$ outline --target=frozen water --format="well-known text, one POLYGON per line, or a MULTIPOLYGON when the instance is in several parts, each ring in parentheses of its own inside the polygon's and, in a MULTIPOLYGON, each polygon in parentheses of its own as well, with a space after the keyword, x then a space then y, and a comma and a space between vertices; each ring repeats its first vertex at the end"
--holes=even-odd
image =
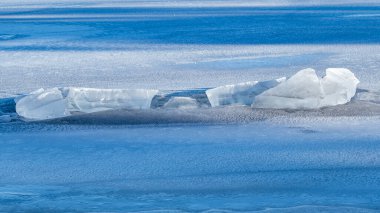
MULTIPOLYGON (((364 14, 379 14, 379 7, 275 7, 265 8, 233 6, 236 1, 220 1, 232 6, 218 7, 216 1, 196 1, 211 6, 194 9, 188 1, 148 1, 156 7, 148 7, 145 1, 112 1, 110 6, 102 7, 109 1, 97 1, 85 2, 66 0, 61 4, 57 1, 32 1, 43 8, 23 8, 30 6, 26 0, 21 5, 14 1, 8 0, 0 5, 0 21, 1 35, 15 35, 12 40, 0 40, 0 89, 9 93, 25 93, 41 88, 63 87, 68 86, 97 88, 162 89, 210 88, 227 84, 234 84, 251 81, 259 81, 292 75, 294 71, 309 67, 324 71, 329 66, 347 68, 354 71, 356 76, 361 80, 361 87, 368 89, 380 89, 380 80, 379 27, 379 18, 373 17, 350 18, 346 15, 364 14), (160 5, 175 4, 188 6, 159 7, 160 5), (17 4, 12 8, 2 5, 17 4), (129 3, 135 6, 127 7, 122 6, 129 3)), ((328 3, 342 3, 342 1, 324 1, 328 3)), ((306 1, 296 1, 301 4, 306 1)))
POLYGON ((0 209, 6 212, 15 211, 15 208, 26 211, 101 211, 113 212, 181 209, 186 212, 201 212, 213 209, 244 212, 261 210, 269 208, 285 208, 309 205, 307 212, 325 206, 337 211, 350 207, 376 210, 380 209, 380 150, 379 117, 321 117, 317 119, 305 114, 305 117, 290 119, 284 117, 246 124, 232 125, 147 125, 133 126, 52 124, 40 123, 13 123, 0 125, 0 146, 2 152, 0 156, 0 209))
POLYGON ((16 112, 21 116, 26 118, 35 119, 47 119, 66 116, 70 115, 70 111, 66 110, 68 106, 68 100, 63 97, 62 91, 57 88, 53 88, 48 90, 40 89, 35 91, 28 95, 24 97, 20 97, 16 102, 16 112))
POLYGON ((260 95, 256 97, 255 101, 252 106, 259 108, 275 108, 304 109, 312 109, 319 108, 323 92, 321 87, 320 80, 316 74, 314 70, 309 68, 298 72, 282 84, 272 89, 266 91, 260 95))
POLYGON ((9 115, 1 115, 0 113, 0 123, 4 122, 4 123, 12 121, 12 117, 9 115))
POLYGON ((264 92, 256 97, 255 101, 252 105, 253 107, 262 108, 291 109, 317 109, 322 107, 333 106, 348 103, 355 94, 359 81, 349 69, 337 68, 330 68, 326 70, 326 76, 321 79, 317 76, 315 70, 309 68, 298 72, 283 83, 275 87, 264 92))
POLYGON ((16 100, 16 112, 21 116, 28 119, 35 119, 39 120, 57 118, 71 115, 77 113, 87 113, 119 109, 148 109, 154 96, 159 92, 156 90, 151 90, 135 89, 131 90, 111 89, 74 88, 66 87, 68 88, 64 88, 40 89, 16 100))
POLYGON ((341 68, 327 68, 326 75, 323 79, 319 79, 314 70, 309 68, 300 71, 287 80, 285 77, 274 80, 261 82, 255 81, 217 87, 206 91, 207 96, 212 107, 227 105, 251 105, 257 108, 300 109, 315 109, 328 106, 333 106, 348 103, 355 94, 357 86, 359 82, 352 72, 347 69, 341 68))
POLYGON ((195 99, 188 97, 173 97, 169 99, 169 100, 163 107, 167 109, 191 109, 198 108, 199 106, 199 105, 195 99))
MULTIPOLYGON (((380 60, 380 12, 378 0, 319 0, 315 1, 287 0, 230 1, 226 0, 129 0, 1 0, 0 8, 0 112, 4 122, 0 124, 0 212, 7 212, 198 212, 319 212, 378 212, 380 208, 379 118, 380 60), (244 106, 186 109, 164 109, 165 104, 172 102, 176 108, 183 97, 191 98, 202 104, 209 105, 205 90, 223 85, 265 80, 292 75, 294 71, 313 66, 321 77, 321 72, 330 66, 350 68, 361 82, 356 95, 348 104, 311 110, 254 109, 244 106), (72 112, 76 115, 42 122, 23 122, 16 118, 14 97, 27 94, 39 88, 69 87, 119 89, 164 89, 152 99, 152 109, 146 110, 123 109, 90 113, 72 112)), ((79 101, 87 110, 88 101, 79 101)), ((334 100, 345 100, 348 93, 334 100)))
POLYGON ((267 81, 263 81, 261 82, 255 81, 230 85, 222 86, 207 90, 206 94, 210 103, 212 107, 227 105, 248 105, 248 106, 252 104, 256 96, 261 93, 268 89, 276 86, 282 82, 286 80, 286 78, 279 78, 279 79, 267 81))
POLYGON ((359 93, 353 98, 356 100, 364 101, 366 102, 370 102, 378 104, 380 104, 380 92, 376 91, 370 91, 366 90, 359 93))
MULTIPOLYGON (((356 87, 359 82, 356 78, 353 73, 346 69, 336 69, 330 68, 326 70, 326 75, 323 79, 319 79, 314 70, 310 69, 301 70, 288 80, 285 77, 273 80, 260 82, 256 81, 218 87, 204 91, 212 107, 216 107, 226 105, 251 105, 256 108, 295 109, 315 109, 328 106, 333 106, 348 103, 356 92, 356 87)), ((16 103, 16 111, 22 118, 40 120, 58 118, 80 113, 91 113, 110 110, 131 109, 145 109, 156 108, 156 104, 152 104, 153 97, 158 94, 159 90, 137 90, 75 88, 66 87, 64 88, 40 89, 24 96, 20 96, 15 99, 16 103)), ((207 103, 199 103, 196 99, 189 97, 173 96, 162 107, 166 109, 194 109, 207 103)), ((187 95, 193 95, 194 91, 189 90, 187 95)))
POLYGON ((326 76, 323 77, 321 81, 322 89, 323 93, 323 97, 320 104, 320 107, 331 106, 348 103, 356 93, 358 83, 359 85, 359 80, 355 76, 350 70, 342 68, 328 68, 326 71, 326 76))

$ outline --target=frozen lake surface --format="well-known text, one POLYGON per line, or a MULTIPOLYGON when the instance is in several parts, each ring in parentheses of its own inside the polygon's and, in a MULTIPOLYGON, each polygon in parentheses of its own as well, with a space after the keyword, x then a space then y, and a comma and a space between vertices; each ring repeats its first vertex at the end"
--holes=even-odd
POLYGON ((2 153, 0 157, 1 179, 0 195, 1 199, 0 207, 6 211, 12 210, 91 211, 120 211, 126 209, 130 211, 175 210, 188 212, 215 209, 233 211, 260 211, 270 208, 278 208, 286 212, 291 207, 300 208, 300 212, 314 210, 344 211, 349 208, 354 212, 367 212, 378 210, 380 199, 380 155, 380 135, 378 131, 379 121, 378 117, 366 118, 322 118, 309 120, 304 118, 292 119, 277 119, 241 125, 169 125, 127 126, 27 124, 20 123, 1 128, 1 141, 2 153))
POLYGON ((379 62, 380 6, 325 6, 303 7, 299 6, 277 7, 221 7, 213 6, 198 7, 169 5, 165 7, 146 7, 143 2, 139 6, 117 7, 119 4, 104 6, 98 5, 92 6, 77 4, 47 6, 41 3, 39 7, 24 6, 0 8, 0 86, 1 93, 27 93, 42 87, 46 88, 70 86, 104 88, 182 89, 211 87, 254 80, 267 80, 291 75, 304 68, 311 67, 323 74, 327 67, 344 67, 352 70, 361 81, 361 87, 379 89, 379 62))
POLYGON ((161 212, 373 212, 380 211, 380 44, 380 6, 374 1, 353 1, 349 4, 343 4, 339 1, 314 1, 310 4, 299 1, 235 1, 109 1, 93 0, 85 2, 67 0, 19 1, 3 0, 0 5, 0 109, 12 111, 9 98, 41 88, 64 87, 93 87, 98 88, 184 90, 196 91, 223 85, 258 80, 268 80, 291 75, 303 68, 314 67, 321 76, 327 67, 345 67, 353 71, 360 81, 359 94, 371 94, 371 101, 366 100, 366 96, 355 97, 353 102, 339 107, 310 111, 276 111, 254 110, 249 107, 194 111, 126 112, 109 112, 98 114, 94 117, 75 117, 49 122, 25 122, 13 117, 0 116, 0 211, 8 211, 161 212))

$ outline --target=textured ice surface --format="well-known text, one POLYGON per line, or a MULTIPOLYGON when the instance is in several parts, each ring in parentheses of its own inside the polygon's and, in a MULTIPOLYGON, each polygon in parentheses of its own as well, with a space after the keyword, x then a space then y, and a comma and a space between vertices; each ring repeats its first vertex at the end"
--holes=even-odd
MULTIPOLYGON (((242 82, 257 81, 292 75, 294 71, 310 67, 323 72, 328 66, 345 67, 354 71, 361 83, 357 96, 348 104, 307 111, 252 109, 248 107, 228 108, 205 108, 186 110, 163 110, 162 106, 175 96, 181 96, 189 91, 174 92, 153 98, 158 111, 122 110, 96 112, 96 119, 89 114, 65 117, 57 124, 16 121, 0 125, 0 212, 127 212, 247 212, 251 211, 276 212, 361 212, 380 211, 379 117, 378 92, 380 88, 380 30, 379 7, 365 6, 317 6, 338 4, 379 3, 378 0, 258 1, 129 0, 3 0, 0 4, 0 92, 1 98, 12 97, 38 89, 71 86, 77 87, 180 90, 205 87, 197 93, 185 96, 204 101, 203 89, 242 82), (282 7, 307 4, 312 7, 282 7), (150 125, 109 125, 118 123, 150 125), (245 7, 261 5, 268 7, 245 7), (183 124, 166 124, 175 122, 183 124)), ((13 98, 0 101, 7 122, 14 109, 13 98)))
POLYGON ((378 104, 380 104, 380 92, 378 91, 371 91, 365 90, 357 94, 354 98, 356 100, 364 101, 366 102, 370 102, 378 104))
POLYGON ((108 110, 125 109, 148 109, 154 96, 159 92, 156 90, 151 90, 135 89, 131 90, 111 89, 99 89, 66 87, 64 88, 40 89, 16 100, 16 112, 21 116, 28 119, 49 119, 67 116, 77 113, 88 113, 108 110))
POLYGON ((307 212, 317 209, 322 210, 331 208, 330 212, 341 212, 349 208, 380 210, 380 135, 378 129, 380 122, 379 117, 313 117, 307 116, 290 119, 285 116, 261 122, 235 125, 147 125, 134 126, 50 124, 40 123, 13 123, 0 125, 0 169, 0 211, 11 212, 17 209, 28 211, 62 211, 66 212, 81 211, 104 211, 109 212, 140 211, 180 209, 186 212, 202 212, 214 209, 221 211, 242 212, 279 208, 279 212, 293 212, 293 208, 300 207, 307 212))
POLYGON ((286 80, 285 76, 284 78, 281 78, 273 80, 259 82, 257 81, 248 82, 231 85, 222 86, 207 90, 206 94, 210 103, 212 107, 227 105, 248 105, 248 106, 252 104, 256 96, 266 90, 276 86, 282 82, 286 80))
POLYGON ((333 106, 348 103, 355 94, 356 92, 357 85, 359 81, 349 69, 337 68, 330 68, 326 70, 326 74, 321 80, 316 74, 315 70, 309 68, 298 72, 283 83, 278 85, 278 86, 268 90, 257 96, 252 106, 259 108, 291 109, 317 109, 322 107, 333 106))
MULTIPOLYGON (((209 88, 229 84, 252 81, 259 81, 292 75, 295 70, 311 67, 321 71, 330 66, 347 68, 354 71, 356 76, 361 80, 361 87, 369 89, 380 89, 380 62, 379 30, 380 19, 376 17, 351 17, 347 15, 375 15, 380 13, 378 7, 274 7, 267 8, 241 7, 158 7, 162 3, 175 4, 179 2, 187 5, 188 1, 154 1, 155 7, 120 7, 113 1, 115 7, 101 7, 109 1, 103 1, 95 7, 86 1, 81 4, 68 0, 61 4, 56 0, 53 8, 49 8, 48 0, 41 1, 33 0, 33 3, 39 4, 45 9, 21 9, 30 1, 21 1, 26 4, 12 8, 7 7, 4 1, 0 6, 0 23, 1 35, 10 40, 0 40, 0 90, 9 93, 25 93, 41 88, 72 86, 98 88, 119 88, 180 89, 205 87, 209 88), (72 2, 69 8, 66 2, 72 2), (12 12, 17 9, 21 11, 12 12)), ((208 1, 204 4, 212 5, 215 1, 208 1)), ((125 3, 139 4, 139 1, 125 3)), ((17 2, 8 0, 10 4, 17 2)), ((118 1, 121 5, 126 1, 118 1)), ((142 2, 140 6, 144 6, 146 2, 142 2)))
POLYGON ((278 0, 273 0, 269 1, 263 0, 257 0, 253 1, 247 0, 237 0, 233 1, 227 0, 174 0, 131 0, 127 1, 113 0, 88 0, 84 2, 83 0, 3 0, 2 4, 7 7, 16 10, 27 8, 31 8, 60 7, 64 6, 69 7, 76 7, 79 5, 82 7, 255 7, 259 6, 263 7, 267 6, 304 6, 327 5, 359 5, 357 4, 376 5, 377 0, 351 0, 342 2, 338 0, 320 0, 308 1, 294 0, 290 1, 278 0))
POLYGON ((346 67, 354 72, 357 77, 361 82, 360 87, 365 89, 380 90, 380 73, 376 71, 380 68, 380 45, 336 45, 332 46, 306 45, 301 46, 293 45, 264 45, 255 46, 245 45, 228 47, 228 51, 222 45, 210 46, 187 46, 183 45, 175 46, 156 46, 148 47, 143 45, 142 49, 128 49, 124 51, 118 50, 96 51, 0 51, 1 70, 0 75, 0 90, 7 92, 8 96, 19 93, 26 93, 41 88, 46 88, 72 86, 98 88, 129 88, 134 89, 143 88, 168 90, 206 87, 211 88, 227 84, 235 84, 251 81, 260 81, 293 75, 295 71, 308 67, 314 67, 320 76, 325 69, 332 66, 337 67, 346 67), (25 76, 26 81, 18 76, 25 76), (25 62, 19 65, 20 60, 25 62))
POLYGON ((0 123, 4 122, 4 123, 12 121, 12 117, 9 115, 1 115, 0 113, 0 123))

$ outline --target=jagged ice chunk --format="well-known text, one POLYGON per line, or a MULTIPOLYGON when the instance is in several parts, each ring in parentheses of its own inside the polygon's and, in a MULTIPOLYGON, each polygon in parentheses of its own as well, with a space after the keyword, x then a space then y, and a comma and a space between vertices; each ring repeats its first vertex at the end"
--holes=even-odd
POLYGON ((300 71, 281 84, 264 92, 256 97, 255 101, 252 105, 253 107, 262 108, 289 109, 317 109, 322 107, 333 106, 348 103, 355 94, 359 81, 350 70, 342 68, 330 68, 326 70, 326 76, 321 79, 316 75, 315 70, 309 68, 300 71))
POLYGON ((216 107, 226 105, 248 105, 248 106, 252 104, 256 96, 264 91, 276 86, 282 82, 286 80, 286 78, 280 78, 274 80, 264 81, 260 82, 256 81, 241 83, 233 85, 228 85, 222 86, 207 90, 206 94, 210 103, 212 107, 216 107))
POLYGON ((113 89, 100 89, 82 88, 67 87, 63 88, 40 89, 16 100, 16 112, 21 116, 25 118, 39 120, 56 118, 68 116, 77 113, 88 113, 116 109, 146 109, 150 108, 151 101, 158 92, 158 90, 132 89, 133 90, 113 89))

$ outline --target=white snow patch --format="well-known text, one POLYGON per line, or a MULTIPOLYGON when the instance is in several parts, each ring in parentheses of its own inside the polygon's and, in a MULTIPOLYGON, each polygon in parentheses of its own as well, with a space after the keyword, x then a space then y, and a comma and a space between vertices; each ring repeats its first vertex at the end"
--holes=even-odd
POLYGON ((251 105, 257 95, 263 92, 268 89, 276 86, 282 82, 286 80, 285 76, 284 78, 280 78, 275 80, 265 81, 260 82, 256 81, 241 83, 233 85, 228 85, 222 86, 207 90, 206 94, 210 103, 212 107, 215 107, 225 105, 251 105))
POLYGON ((16 112, 21 116, 28 119, 43 120, 69 116, 75 113, 87 113, 118 109, 148 109, 154 96, 158 93, 158 90, 132 89, 100 89, 84 88, 67 87, 63 88, 40 89, 16 100, 16 112))
POLYGON ((309 68, 300 71, 280 85, 266 91, 256 97, 255 101, 251 107, 262 108, 287 109, 317 109, 322 107, 333 106, 348 103, 355 94, 359 81, 350 70, 342 68, 330 68, 326 70, 326 76, 321 79, 317 76, 314 69, 309 68))

